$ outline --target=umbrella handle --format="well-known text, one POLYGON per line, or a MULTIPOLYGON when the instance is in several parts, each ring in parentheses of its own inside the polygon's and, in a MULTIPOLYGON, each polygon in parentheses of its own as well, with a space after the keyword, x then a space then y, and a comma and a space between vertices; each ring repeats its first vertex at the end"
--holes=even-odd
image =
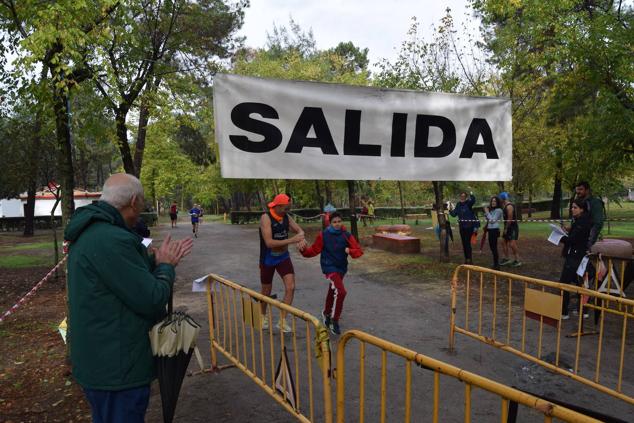
POLYGON ((168 315, 171 315, 173 311, 173 286, 170 291, 170 294, 168 304, 168 315))

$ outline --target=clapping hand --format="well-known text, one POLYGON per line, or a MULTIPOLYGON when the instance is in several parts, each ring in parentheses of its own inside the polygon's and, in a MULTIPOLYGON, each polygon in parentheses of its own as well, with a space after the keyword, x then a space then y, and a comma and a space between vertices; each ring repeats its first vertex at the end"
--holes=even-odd
POLYGON ((189 238, 177 241, 171 241, 171 236, 168 234, 159 249, 154 249, 156 264, 164 263, 176 266, 182 258, 186 256, 192 251, 193 245, 193 240, 189 238))

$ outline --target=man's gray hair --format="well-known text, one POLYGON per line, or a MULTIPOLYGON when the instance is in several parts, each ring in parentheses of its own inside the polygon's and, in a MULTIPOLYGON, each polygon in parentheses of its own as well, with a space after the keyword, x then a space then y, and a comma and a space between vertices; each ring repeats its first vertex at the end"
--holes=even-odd
POLYGON ((120 209, 129 204, 133 196, 139 197, 143 198, 143 187, 139 179, 132 175, 122 173, 113 175, 104 183, 100 200, 108 203, 114 207, 120 209))

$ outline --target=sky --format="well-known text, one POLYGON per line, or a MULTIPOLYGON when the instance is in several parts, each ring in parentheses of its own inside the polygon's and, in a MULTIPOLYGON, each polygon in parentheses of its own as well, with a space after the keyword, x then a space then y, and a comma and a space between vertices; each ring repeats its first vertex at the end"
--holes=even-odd
POLYGON ((369 49, 369 57, 372 64, 383 58, 394 59, 401 44, 405 40, 413 15, 417 18, 426 40, 430 38, 432 33, 431 26, 439 23, 447 7, 451 8, 456 28, 467 28, 474 33, 478 31, 477 21, 467 7, 469 0, 447 0, 443 1, 421 0, 251 0, 251 4, 245 13, 245 22, 240 34, 246 37, 245 44, 250 47, 264 47, 266 43, 266 32, 272 33, 273 25, 288 27, 289 16, 305 31, 312 29, 318 49, 326 49, 336 46, 339 42, 352 41, 356 46, 369 49))

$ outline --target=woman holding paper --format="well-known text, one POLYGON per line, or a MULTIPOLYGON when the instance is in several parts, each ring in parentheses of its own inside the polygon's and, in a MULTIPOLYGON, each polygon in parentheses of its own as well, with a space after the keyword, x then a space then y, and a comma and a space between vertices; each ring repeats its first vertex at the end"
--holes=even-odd
MULTIPOLYGON (((583 200, 575 199, 572 204, 571 210, 572 214, 572 224, 569 233, 563 238, 564 244, 563 256, 565 257, 564 265, 560 279, 560 282, 576 285, 578 280, 577 269, 586 254, 586 247, 592 224, 587 208, 587 204, 583 200)), ((564 290, 562 309, 562 319, 565 320, 569 318, 569 302, 570 294, 564 290)))
POLYGON ((493 269, 500 270, 498 247, 498 239, 500 235, 500 222, 503 221, 503 212, 500 206, 500 201, 497 196, 491 196, 489 206, 485 208, 485 213, 487 221, 485 228, 489 241, 489 245, 492 252, 494 262, 493 265, 493 269))

